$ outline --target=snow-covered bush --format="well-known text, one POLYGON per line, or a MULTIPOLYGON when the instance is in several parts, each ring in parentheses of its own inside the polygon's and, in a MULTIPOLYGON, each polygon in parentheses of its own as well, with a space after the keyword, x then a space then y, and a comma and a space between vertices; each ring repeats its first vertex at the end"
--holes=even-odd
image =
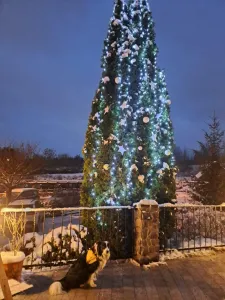
POLYGON ((82 252, 84 246, 83 243, 84 239, 87 234, 87 230, 85 227, 71 224, 66 227, 60 227, 56 228, 47 234, 43 236, 36 233, 31 233, 24 236, 23 250, 27 255, 24 262, 24 265, 34 265, 42 263, 51 263, 64 262, 70 260, 76 259, 78 255, 82 252))

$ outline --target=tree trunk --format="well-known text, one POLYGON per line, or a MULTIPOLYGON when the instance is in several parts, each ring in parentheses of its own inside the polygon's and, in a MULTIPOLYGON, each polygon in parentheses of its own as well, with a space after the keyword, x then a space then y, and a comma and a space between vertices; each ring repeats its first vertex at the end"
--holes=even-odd
POLYGON ((7 188, 6 191, 6 205, 8 205, 12 200, 12 188, 7 188))

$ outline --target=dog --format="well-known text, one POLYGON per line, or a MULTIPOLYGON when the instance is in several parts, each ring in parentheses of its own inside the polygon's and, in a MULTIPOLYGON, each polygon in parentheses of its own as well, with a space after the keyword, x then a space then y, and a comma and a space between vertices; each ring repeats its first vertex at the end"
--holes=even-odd
POLYGON ((79 256, 79 257, 71 267, 64 278, 57 282, 54 282, 49 288, 49 295, 59 295, 65 293, 71 289, 83 287, 87 285, 91 287, 98 287, 95 283, 98 274, 105 266, 110 257, 110 252, 109 243, 106 241, 96 243, 93 247, 83 254, 79 256))

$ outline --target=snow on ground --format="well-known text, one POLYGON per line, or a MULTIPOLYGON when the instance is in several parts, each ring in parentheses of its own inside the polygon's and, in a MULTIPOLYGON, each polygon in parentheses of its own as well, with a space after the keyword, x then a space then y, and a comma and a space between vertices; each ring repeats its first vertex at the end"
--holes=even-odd
POLYGON ((187 251, 179 251, 176 249, 169 251, 165 253, 161 253, 160 256, 160 262, 164 262, 168 260, 181 259, 189 257, 200 256, 211 256, 215 255, 219 252, 223 252, 225 251, 225 247, 220 247, 216 248, 212 247, 212 249, 204 249, 193 251, 195 250, 187 251))

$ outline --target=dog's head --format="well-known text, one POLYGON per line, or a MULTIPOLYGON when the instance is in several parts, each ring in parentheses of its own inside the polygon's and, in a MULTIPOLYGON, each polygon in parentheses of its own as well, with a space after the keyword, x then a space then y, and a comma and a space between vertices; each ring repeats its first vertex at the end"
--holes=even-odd
POLYGON ((98 256, 102 257, 105 260, 109 260, 110 256, 110 250, 109 243, 108 241, 104 241, 102 242, 98 242, 97 244, 97 248, 98 256))

